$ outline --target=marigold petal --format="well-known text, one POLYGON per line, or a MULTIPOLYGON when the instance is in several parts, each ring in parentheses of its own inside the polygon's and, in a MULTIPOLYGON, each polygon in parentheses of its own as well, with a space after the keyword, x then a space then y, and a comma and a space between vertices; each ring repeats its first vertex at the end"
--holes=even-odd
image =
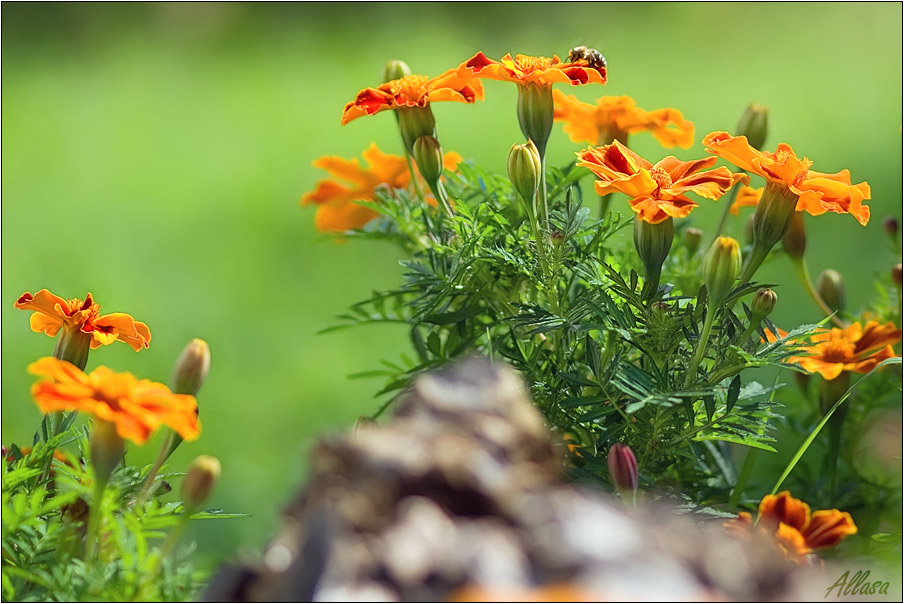
POLYGON ((803 556, 811 552, 804 537, 798 529, 783 523, 779 523, 775 533, 775 537, 780 547, 786 555, 793 558, 803 556))
POLYGON ((34 312, 30 318, 30 326, 33 331, 37 333, 43 332, 47 335, 52 337, 56 335, 63 324, 62 320, 54 316, 50 316, 39 312, 34 312))
POLYGON ((836 509, 830 510, 820 510, 813 513, 809 524, 803 532, 807 547, 815 549, 835 546, 847 536, 857 534, 857 528, 850 514, 836 509))
POLYGON ((73 312, 75 309, 70 308, 68 301, 53 294, 48 289, 42 289, 33 295, 28 292, 23 293, 17 300, 14 306, 18 309, 35 311, 51 317, 55 317, 64 318, 73 312))
POLYGON ((703 146, 710 152, 749 172, 753 172, 765 177, 758 163, 764 159, 763 154, 749 145, 745 136, 735 137, 723 131, 716 131, 708 134, 703 140, 703 146))
POLYGON ((350 203, 320 205, 315 215, 315 228, 321 232, 343 232, 364 227, 367 223, 380 215, 377 211, 368 207, 364 203, 348 202, 350 203))
POLYGON ((789 491, 784 491, 776 495, 768 495, 763 498, 759 507, 760 522, 764 522, 767 526, 778 527, 779 523, 783 523, 797 530, 802 530, 810 520, 810 508, 808 504, 791 496, 789 491))
POLYGON ((740 187, 737 194, 734 202, 730 208, 730 212, 734 215, 738 215, 740 208, 747 207, 755 207, 759 202, 766 187, 754 188, 745 185, 740 187))

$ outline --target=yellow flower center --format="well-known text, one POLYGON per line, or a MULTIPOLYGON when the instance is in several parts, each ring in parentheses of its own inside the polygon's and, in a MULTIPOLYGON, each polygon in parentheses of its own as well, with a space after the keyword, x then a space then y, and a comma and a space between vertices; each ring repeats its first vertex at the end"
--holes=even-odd
POLYGON ((665 189, 669 188, 674 184, 669 174, 661 168, 657 167, 653 167, 649 172, 651 177, 657 184, 660 189, 665 189))
POLYGON ((393 95, 401 97, 413 103, 417 103, 425 97, 429 90, 428 84, 429 78, 422 75, 410 75, 394 81, 389 84, 393 95))
POLYGON ((541 70, 549 68, 553 63, 552 59, 545 57, 538 57, 518 54, 515 58, 515 65, 521 72, 530 73, 537 70, 541 70))

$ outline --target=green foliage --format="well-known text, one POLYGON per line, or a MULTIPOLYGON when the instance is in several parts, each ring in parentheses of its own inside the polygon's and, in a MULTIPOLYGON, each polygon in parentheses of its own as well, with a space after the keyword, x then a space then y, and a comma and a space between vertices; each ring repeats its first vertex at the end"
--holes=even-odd
MULTIPOLYGON (((159 475, 153 495, 141 503, 139 493, 150 469, 120 464, 103 493, 101 503, 96 500, 93 471, 87 461, 88 434, 85 428, 75 427, 42 441, 49 422, 45 417, 43 434, 36 435, 34 447, 25 454, 14 444, 2 469, 2 593, 4 601, 187 601, 203 584, 208 572, 195 569, 191 561, 193 547, 175 548, 176 542, 188 518, 181 502, 163 500, 170 489, 168 481, 184 474, 172 473, 159 475), (100 504, 100 544, 95 555, 86 554, 86 529, 90 510, 100 504), (75 454, 62 453, 66 447, 75 449, 75 454)), ((191 519, 237 517, 211 511, 191 515, 191 519)))
POLYGON ((689 362, 698 344, 707 309, 705 288, 700 288, 700 251, 691 253, 677 236, 671 262, 666 264, 660 291, 645 297, 635 253, 618 234, 632 221, 612 212, 597 220, 583 202, 578 180, 587 171, 570 166, 548 169, 547 184, 551 210, 549 227, 535 240, 528 215, 507 179, 468 162, 444 178, 456 212, 451 218, 420 202, 407 191, 383 189, 377 197, 382 218, 348 236, 390 240, 406 251, 404 283, 395 289, 376 293, 341 316, 342 326, 378 322, 408 323, 415 356, 362 375, 383 375, 388 380, 380 393, 398 393, 415 375, 476 351, 511 364, 524 374, 537 405, 575 447, 575 473, 609 481, 605 455, 615 441, 631 445, 648 484, 669 484, 694 493, 698 500, 724 499, 735 481, 725 459, 725 442, 773 452, 771 431, 780 403, 771 399, 775 388, 741 380, 741 372, 752 367, 779 366, 815 326, 802 326, 781 339, 771 322, 748 327, 750 310, 734 302, 761 286, 747 283, 730 293, 727 303, 716 310, 715 329, 704 345, 701 368, 688 379, 689 362), (766 329, 776 336, 766 344, 766 329))

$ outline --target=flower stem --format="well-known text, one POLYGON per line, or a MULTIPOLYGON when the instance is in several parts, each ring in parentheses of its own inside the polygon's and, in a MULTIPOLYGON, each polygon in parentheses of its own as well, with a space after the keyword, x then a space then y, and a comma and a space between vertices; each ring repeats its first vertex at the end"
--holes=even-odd
POLYGON ((549 215, 546 180, 546 164, 545 152, 541 156, 541 178, 538 190, 539 210, 541 210, 541 225, 545 231, 549 231, 549 215))
POLYGON ((86 535, 86 558, 93 558, 96 554, 99 535, 99 531, 102 514, 103 497, 108 480, 105 478, 96 477, 94 493, 92 504, 90 509, 86 535))
POLYGON ((413 184, 416 193, 421 202, 425 201, 425 197, 418 181, 417 176, 411 156, 406 149, 405 152, 405 156, 411 177, 411 181, 413 184))
POLYGON ((600 196, 600 219, 605 218, 608 213, 612 194, 611 193, 604 195, 600 196))
POLYGON ((802 258, 792 258, 791 261, 797 275, 802 284, 810 294, 812 298, 820 308, 826 315, 831 317, 832 321, 840 328, 844 328, 847 326, 836 315, 834 311, 825 303, 814 286, 806 266, 805 260, 802 258))
POLYGON ((759 450, 755 448, 749 448, 743 465, 735 486, 731 494, 728 505, 729 509, 733 510, 737 508, 744 489, 752 472, 753 466, 759 450))
POLYGON ((157 474, 168 456, 174 437, 174 432, 171 431, 164 440, 157 458, 148 475, 138 495, 133 502, 133 507, 137 508, 141 506, 146 500, 151 491, 153 485, 157 474))
POLYGON ((713 325, 716 311, 710 308, 707 312, 700 338, 698 340, 696 349, 690 365, 688 367, 685 383, 685 388, 692 384, 695 376, 697 368, 702 360, 708 341, 713 325))
POLYGON ((737 182, 731 189, 730 197, 725 205, 724 203, 723 211, 714 233, 713 240, 714 241, 722 234, 730 209, 734 202, 737 196, 739 188, 737 182))

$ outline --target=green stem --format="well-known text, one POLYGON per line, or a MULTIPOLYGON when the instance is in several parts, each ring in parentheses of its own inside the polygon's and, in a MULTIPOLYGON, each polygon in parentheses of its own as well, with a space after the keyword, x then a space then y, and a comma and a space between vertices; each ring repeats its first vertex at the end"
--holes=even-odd
POLYGON ((722 234, 730 209, 734 202, 737 196, 739 188, 740 188, 738 183, 736 183, 731 190, 730 196, 727 202, 724 206, 719 222, 717 224, 712 241, 714 241, 722 234))
POLYGON ((138 495, 133 502, 133 507, 138 508, 145 502, 150 493, 157 474, 168 456, 174 437, 174 432, 171 431, 164 440, 157 458, 148 475, 138 495))
POLYGON ((447 216, 451 218, 454 214, 448 199, 448 196, 442 183, 438 178, 435 182, 428 182, 429 187, 440 204, 447 216))
POLYGON ((604 195, 600 196, 600 218, 605 218, 608 213, 612 195, 611 193, 604 195))
POLYGON ((417 174, 415 170, 413 162, 411 157, 406 148, 405 152, 405 156, 411 177, 411 181, 413 184, 416 193, 421 202, 425 202, 425 197, 418 181, 417 174))
POLYGON ((685 382, 685 389, 692 384, 696 375, 696 371, 703 357, 713 325, 716 312, 714 308, 708 308, 702 332, 698 340, 696 350, 688 369, 685 382))
POLYGON ((728 506, 730 510, 737 509, 741 497, 744 489, 752 473, 753 466, 759 450, 755 448, 749 448, 743 465, 737 481, 729 500, 728 506))
POLYGON ((548 206, 546 178, 546 164, 545 152, 541 156, 541 178, 538 192, 540 201, 538 210, 542 210, 541 217, 541 225, 545 231, 550 231, 549 220, 549 211, 548 206))
POLYGON ((747 258, 741 275, 739 278, 739 283, 744 284, 750 282, 753 275, 768 255, 771 248, 766 248, 756 245, 755 244, 750 254, 747 258))
POLYGON ((815 287, 812 281, 804 259, 802 258, 792 258, 791 261, 797 276, 806 290, 808 291, 812 298, 824 313, 831 318, 836 325, 841 328, 847 327, 836 315, 835 311, 830 308, 821 297, 815 287))
POLYGON ((92 504, 89 513, 89 517, 86 534, 86 558, 91 559, 96 555, 98 542, 100 523, 102 515, 102 508, 104 492, 108 481, 107 479, 96 478, 92 504))

